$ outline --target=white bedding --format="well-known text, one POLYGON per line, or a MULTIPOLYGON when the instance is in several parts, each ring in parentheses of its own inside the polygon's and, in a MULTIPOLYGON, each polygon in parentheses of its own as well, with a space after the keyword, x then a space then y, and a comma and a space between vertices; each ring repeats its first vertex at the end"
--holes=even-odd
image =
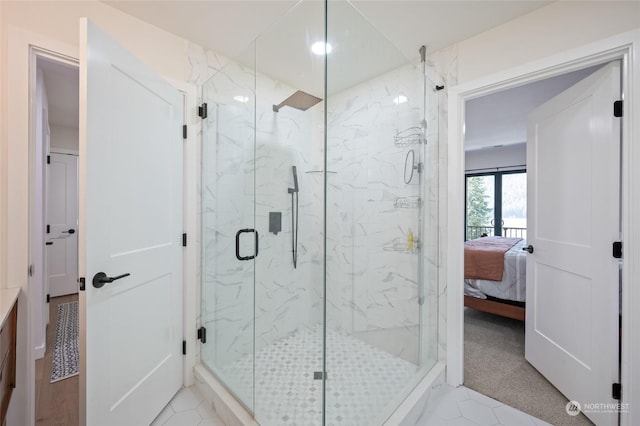
POLYGON ((485 299, 487 295, 501 299, 524 302, 526 295, 526 256, 527 252, 522 249, 527 245, 525 240, 521 240, 505 253, 504 265, 504 269, 502 281, 492 281, 476 279, 465 279, 465 294, 485 299))

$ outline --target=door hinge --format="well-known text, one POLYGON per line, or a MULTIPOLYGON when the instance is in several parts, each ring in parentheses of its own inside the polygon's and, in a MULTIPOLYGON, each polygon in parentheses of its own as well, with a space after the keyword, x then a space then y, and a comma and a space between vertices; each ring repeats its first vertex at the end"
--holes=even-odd
POLYGON ((613 383, 612 386, 612 398, 617 400, 621 400, 621 384, 619 383, 613 383))
POLYGON ((48 154, 46 160, 47 164, 50 164, 51 156, 49 155, 48 154))
POLYGON ((622 242, 618 241, 617 241, 613 243, 613 247, 612 254, 614 258, 621 259, 622 257, 622 242))
POLYGON ((182 343, 182 354, 185 355, 187 354, 187 345, 186 340, 183 340, 182 343))
POLYGON ((46 303, 50 303, 50 294, 47 294, 46 297, 46 303))
POLYGON ((203 103, 202 105, 198 107, 198 116, 202 118, 202 119, 206 119, 208 115, 207 112, 207 103, 203 103))
POLYGON ((202 326, 198 329, 197 330, 197 339, 201 341, 202 344, 206 343, 206 328, 202 326))
POLYGON ((85 278, 83 277, 79 277, 77 281, 78 281, 79 286, 79 290, 81 291, 85 291, 85 278))
POLYGON ((614 101, 613 108, 614 117, 622 117, 623 115, 623 101, 621 100, 616 100, 618 101, 614 101))
POLYGON ((182 235, 182 246, 185 247, 187 246, 187 235, 188 234, 184 233, 182 235))
POLYGON ((46 226, 46 233, 49 234, 50 232, 50 226, 48 223, 46 226))
POLYGON ((28 276, 31 277, 33 276, 33 264, 31 264, 30 266, 29 264, 28 271, 28 276))
POLYGON ((187 139, 187 125, 185 125, 187 124, 183 125, 182 134, 183 139, 187 139))

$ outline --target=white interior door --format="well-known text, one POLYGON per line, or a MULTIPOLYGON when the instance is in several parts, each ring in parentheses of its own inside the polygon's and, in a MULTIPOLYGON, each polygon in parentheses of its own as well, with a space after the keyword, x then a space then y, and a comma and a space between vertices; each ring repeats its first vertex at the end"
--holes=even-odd
POLYGON ((618 260, 612 257, 612 243, 619 239, 620 119, 613 116, 613 101, 620 99, 620 68, 618 62, 609 64, 540 107, 529 116, 528 128, 527 163, 529 193, 528 202, 529 221, 528 242, 535 250, 527 256, 527 305, 525 351, 526 359, 569 399, 580 403, 586 415, 598 425, 614 425, 618 419, 616 413, 584 409, 588 403, 613 403, 611 385, 618 380, 618 260))
POLYGON ((178 91, 84 18, 81 22, 80 73, 80 206, 81 276, 86 277, 86 291, 81 293, 81 356, 85 364, 81 369, 81 398, 86 394, 86 414, 81 400, 81 420, 92 426, 109 425, 148 425, 182 386, 182 213, 183 209, 182 186, 183 143, 181 134, 182 102, 178 91), (105 283, 99 282, 101 272, 103 281, 109 277, 118 279, 105 283))
POLYGON ((78 156, 72 155, 51 153, 48 168, 47 215, 47 222, 49 229, 47 240, 46 262, 50 296, 55 297, 70 294, 77 292, 78 265, 78 241, 77 237, 78 201, 78 156))

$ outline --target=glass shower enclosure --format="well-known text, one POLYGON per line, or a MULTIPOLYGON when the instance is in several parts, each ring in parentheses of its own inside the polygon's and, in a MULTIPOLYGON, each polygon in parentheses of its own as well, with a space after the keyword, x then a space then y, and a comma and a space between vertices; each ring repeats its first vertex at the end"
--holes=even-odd
POLYGON ((207 341, 201 345, 201 361, 255 418, 260 425, 382 425, 437 361, 437 222, 438 108, 435 87, 424 74, 424 55, 408 60, 377 31, 348 1, 302 1, 259 37, 242 56, 230 61, 203 85, 203 101, 208 105, 203 125, 201 174, 202 236, 201 325, 207 329, 207 341))

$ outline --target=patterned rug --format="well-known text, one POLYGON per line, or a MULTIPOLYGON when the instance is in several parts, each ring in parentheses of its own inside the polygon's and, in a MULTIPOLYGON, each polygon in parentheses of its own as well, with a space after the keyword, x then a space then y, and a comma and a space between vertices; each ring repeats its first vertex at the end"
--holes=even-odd
POLYGON ((58 304, 57 323, 52 366, 51 383, 53 383, 78 374, 78 364, 79 360, 78 345, 78 301, 58 304))

